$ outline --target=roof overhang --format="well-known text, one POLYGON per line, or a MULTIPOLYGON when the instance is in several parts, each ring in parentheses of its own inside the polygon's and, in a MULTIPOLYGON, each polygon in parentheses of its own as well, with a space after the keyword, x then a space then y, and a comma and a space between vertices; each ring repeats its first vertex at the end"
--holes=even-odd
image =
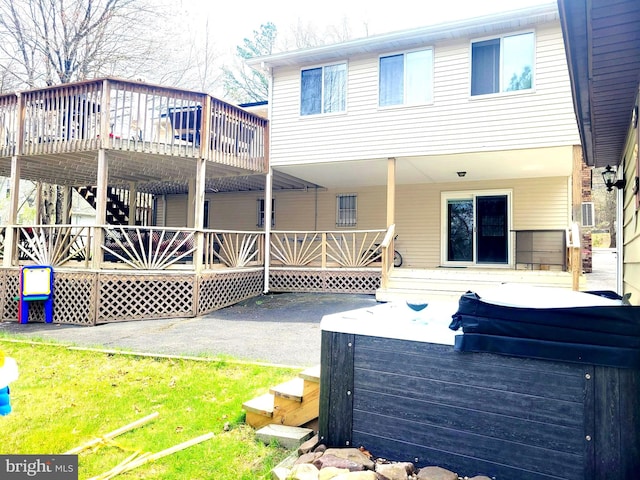
POLYGON ((434 25, 362 38, 340 43, 280 53, 246 60, 247 64, 253 67, 267 69, 285 66, 308 65, 346 59, 362 55, 383 53, 387 52, 414 48, 452 39, 486 36, 498 32, 532 27, 537 24, 550 22, 558 19, 557 4, 555 2, 516 10, 434 25))
POLYGON ((570 74, 574 105, 586 162, 590 165, 599 167, 619 164, 622 158, 640 82, 640 0, 558 0, 558 4, 570 74))

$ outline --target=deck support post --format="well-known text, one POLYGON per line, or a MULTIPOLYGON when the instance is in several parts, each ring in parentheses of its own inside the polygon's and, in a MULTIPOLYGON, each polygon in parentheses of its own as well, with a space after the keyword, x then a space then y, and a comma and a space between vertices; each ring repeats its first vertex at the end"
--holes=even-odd
POLYGON ((93 237, 93 245, 92 268, 99 269, 103 259, 103 255, 102 246, 104 237, 104 233, 102 226, 106 225, 107 196, 108 184, 108 159, 107 154, 104 148, 98 149, 98 163, 96 201, 96 228, 93 237))
POLYGON ((71 224, 72 195, 72 188, 69 186, 62 186, 63 190, 62 199, 63 202, 61 216, 62 216, 61 221, 57 221, 57 223, 66 224, 71 224))
POLYGON ((35 220, 36 224, 41 224, 42 220, 42 205, 43 197, 42 186, 44 185, 39 180, 36 184, 35 195, 35 220))
POLYGON ((270 166, 265 179, 264 217, 264 292, 265 294, 269 292, 269 281, 270 249, 271 222, 272 214, 272 170, 270 166))
POLYGON ((137 186, 136 182, 131 181, 133 182, 129 182, 129 197, 128 199, 129 201, 128 208, 129 206, 128 223, 129 226, 136 226, 137 200, 137 186))
POLYGON ((11 161, 11 173, 9 185, 10 191, 10 199, 7 226, 5 233, 3 267, 10 267, 17 258, 13 256, 17 253, 15 248, 16 240, 16 230, 12 227, 17 224, 18 205, 20 181, 21 158, 17 155, 13 155, 11 161))
POLYGON ((206 166, 207 160, 203 158, 196 159, 196 174, 195 179, 189 181, 189 210, 188 214, 189 222, 188 227, 196 229, 195 236, 194 267, 197 274, 203 270, 204 247, 204 232, 202 231, 204 224, 205 183, 206 173, 206 166))

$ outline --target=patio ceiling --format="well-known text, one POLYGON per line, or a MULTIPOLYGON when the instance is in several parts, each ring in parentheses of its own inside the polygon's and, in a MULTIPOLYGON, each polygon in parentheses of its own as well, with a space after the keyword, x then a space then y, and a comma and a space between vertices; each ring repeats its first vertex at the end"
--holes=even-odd
MULTIPOLYGON (((535 149, 492 151, 422 157, 398 157, 396 163, 396 184, 428 184, 453 182, 462 184, 475 181, 502 180, 520 178, 570 176, 572 167, 572 146, 535 149), (465 177, 459 177, 456 172, 466 172, 465 177)), ((273 169, 324 187, 344 189, 381 185, 387 185, 387 158, 374 159, 323 163, 291 165, 276 165, 273 169)))
POLYGON ((600 167, 620 163, 632 117, 640 78, 640 0, 558 0, 560 14, 570 72, 574 101, 574 107, 578 121, 585 157, 588 164, 600 167))

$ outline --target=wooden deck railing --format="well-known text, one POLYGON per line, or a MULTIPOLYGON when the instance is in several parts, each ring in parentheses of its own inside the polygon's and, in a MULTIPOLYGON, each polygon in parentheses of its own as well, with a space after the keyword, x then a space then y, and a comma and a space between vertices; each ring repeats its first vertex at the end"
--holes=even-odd
POLYGON ((157 227, 103 226, 104 240, 102 247, 104 254, 104 260, 109 262, 120 263, 134 269, 147 270, 162 270, 180 262, 191 266, 196 248, 195 236, 196 231, 192 229, 176 229, 157 227))
POLYGON ((204 268, 215 268, 216 263, 224 265, 231 268, 240 268, 250 266, 262 266, 264 263, 264 233, 247 231, 243 232, 233 231, 219 231, 208 230, 204 232, 204 268))
POLYGON ((326 232, 312 231, 271 231, 271 266, 312 267, 344 267, 355 268, 371 266, 380 261, 381 255, 380 245, 386 230, 360 230, 356 231, 330 231, 326 232))
POLYGON ((0 157, 11 157, 16 152, 17 126, 17 113, 18 97, 14 94, 0 95, 0 157))
POLYGON ((133 152, 207 159, 234 167, 259 172, 267 172, 266 138, 267 120, 232 105, 211 97, 207 94, 114 79, 98 79, 0 96, 0 156, 51 154, 87 151, 103 148, 133 152))
POLYGON ((4 259, 5 251, 5 245, 6 231, 7 227, 3 226, 0 226, 0 259, 4 259))
POLYGON ((14 264, 25 263, 31 263, 41 265, 59 266, 72 263, 81 268, 87 268, 89 264, 92 228, 88 226, 70 225, 40 225, 36 226, 16 226, 6 227, 14 229, 13 238, 17 240, 14 246, 13 256, 14 264))
MULTIPOLYGON (((95 229, 102 229, 103 241, 100 247, 103 257, 102 268, 111 269, 158 270, 175 269, 194 270, 200 262, 195 262, 199 234, 203 236, 202 269, 257 267, 264 265, 264 253, 265 233, 253 231, 204 230, 181 228, 106 225, 98 226, 55 225, 43 226, 10 226, 19 240, 14 248, 12 265, 38 264, 76 268, 88 268, 94 256, 91 247, 95 229)), ((384 240, 390 234, 384 230, 366 230, 362 231, 275 231, 271 233, 271 266, 323 268, 352 268, 373 267, 377 269, 385 265, 384 240)), ((0 234, 0 252, 3 252, 4 230, 0 234)))

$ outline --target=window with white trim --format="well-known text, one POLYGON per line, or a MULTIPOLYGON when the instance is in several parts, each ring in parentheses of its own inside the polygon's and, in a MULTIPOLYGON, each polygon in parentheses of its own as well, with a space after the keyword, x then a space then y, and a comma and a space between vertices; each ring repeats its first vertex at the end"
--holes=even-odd
POLYGON ((357 195, 353 194, 341 194, 337 195, 336 212, 336 227, 354 227, 357 223, 357 195))
POLYGON ((347 69, 346 63, 330 65, 304 70, 301 71, 301 85, 300 114, 304 116, 325 113, 342 112, 346 110, 346 91, 347 69))
POLYGON ((535 40, 533 32, 505 36, 488 40, 473 42, 471 46, 471 95, 473 96, 504 92, 533 89, 534 79, 535 40))
POLYGON ((433 94, 433 48, 403 53, 380 57, 379 62, 379 106, 383 107, 395 105, 414 105, 431 103, 433 94))
MULTIPOLYGON (((257 227, 264 227, 265 211, 265 199, 257 199, 257 227)), ((271 227, 275 227, 275 198, 272 198, 271 221, 271 227)))

